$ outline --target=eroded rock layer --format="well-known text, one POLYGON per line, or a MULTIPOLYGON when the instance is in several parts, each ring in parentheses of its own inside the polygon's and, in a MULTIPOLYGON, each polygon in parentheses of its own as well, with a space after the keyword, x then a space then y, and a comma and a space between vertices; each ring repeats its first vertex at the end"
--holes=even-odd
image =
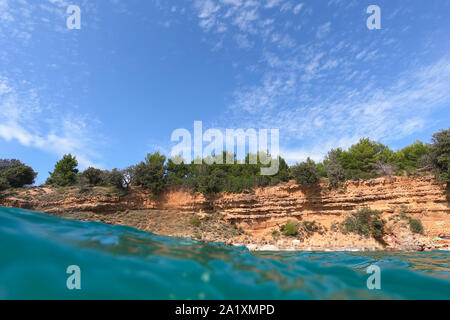
POLYGON ((202 217, 214 212, 219 213, 225 222, 230 223, 243 230, 245 235, 233 240, 268 246, 283 243, 290 246, 294 240, 294 246, 303 248, 352 247, 371 249, 380 249, 387 246, 372 239, 366 239, 355 235, 343 234, 335 227, 351 213, 361 208, 366 207, 382 212, 388 232, 387 238, 396 237, 401 239, 389 245, 396 246, 400 242, 404 246, 416 246, 427 244, 433 237, 450 234, 450 215, 449 196, 445 185, 439 184, 430 176, 415 178, 403 177, 381 178, 364 181, 348 181, 341 188, 330 190, 326 184, 305 188, 300 186, 293 181, 275 186, 261 188, 239 194, 231 194, 223 193, 211 196, 183 191, 170 191, 156 197, 149 192, 140 188, 133 188, 130 192, 118 193, 107 187, 83 188, 77 187, 63 188, 35 187, 6 191, 0 199, 0 205, 28 209, 55 214, 73 212, 88 212, 113 215, 118 212, 134 210, 164 210, 181 213, 195 213, 202 217), (324 231, 301 239, 288 239, 278 238, 273 235, 289 219, 298 222, 316 222, 324 231), (425 231, 420 235, 411 233, 406 222, 398 217, 406 215, 421 220, 425 231))

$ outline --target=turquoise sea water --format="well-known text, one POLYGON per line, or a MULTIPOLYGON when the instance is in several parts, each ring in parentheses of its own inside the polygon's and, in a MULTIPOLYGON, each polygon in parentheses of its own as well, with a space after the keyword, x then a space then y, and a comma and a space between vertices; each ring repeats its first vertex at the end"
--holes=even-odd
POLYGON ((232 248, 215 244, 204 244, 191 240, 170 238, 139 231, 132 228, 67 220, 34 212, 0 207, 0 299, 384 299, 450 299, 450 254, 445 252, 401 253, 309 253, 305 252, 285 253, 251 253, 243 248, 232 248), (381 272, 381 290, 368 290, 366 283, 369 276, 365 269, 372 264, 379 265, 381 272), (66 283, 69 276, 66 272, 69 265, 78 265, 81 271, 81 290, 68 290, 66 283))

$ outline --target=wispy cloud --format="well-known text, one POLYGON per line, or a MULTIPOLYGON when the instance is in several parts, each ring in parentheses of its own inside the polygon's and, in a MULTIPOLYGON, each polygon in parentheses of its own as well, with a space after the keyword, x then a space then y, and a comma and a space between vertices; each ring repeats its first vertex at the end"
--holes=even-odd
POLYGON ((358 5, 357 1, 330 0, 327 4, 337 10, 329 21, 318 19, 308 25, 296 16, 302 14, 307 18, 313 11, 310 4, 290 1, 270 0, 264 2, 248 1, 210 1, 196 1, 196 8, 200 26, 206 33, 217 33, 219 25, 236 39, 240 48, 251 48, 254 54, 261 56, 256 70, 260 70, 260 81, 245 84, 236 89, 226 115, 220 120, 223 126, 266 128, 280 128, 282 145, 286 158, 299 160, 309 154, 316 158, 323 156, 328 149, 336 147, 347 147, 364 136, 385 141, 394 141, 422 131, 432 120, 428 117, 433 111, 450 105, 450 57, 446 56, 421 64, 417 63, 418 58, 405 51, 396 38, 403 31, 371 33, 365 29, 364 16, 359 21, 353 17, 343 29, 341 21, 347 19, 348 9, 358 5))
POLYGON ((294 72, 267 78, 263 85, 236 92, 236 98, 234 108, 237 116, 250 127, 255 126, 274 128, 280 128, 285 145, 297 145, 292 149, 285 149, 286 154, 297 155, 307 154, 307 150, 314 155, 323 154, 332 147, 347 147, 354 143, 361 137, 368 137, 379 140, 392 141, 421 131, 425 126, 430 112, 437 108, 444 108, 450 104, 450 58, 446 57, 425 67, 402 73, 397 80, 384 87, 377 87, 369 83, 359 90, 352 87, 334 87, 335 93, 311 97, 304 94, 294 72))
POLYGON ((331 22, 328 22, 324 24, 319 26, 317 29, 316 36, 318 39, 322 39, 330 32, 331 28, 331 22))
MULTIPOLYGON (((9 141, 16 141, 24 146, 36 148, 60 156, 69 153, 76 155, 82 168, 94 165, 94 160, 98 160, 100 156, 94 149, 99 144, 98 133, 95 137, 90 128, 93 124, 87 117, 71 115, 58 115, 57 111, 50 108, 46 108, 41 105, 36 89, 20 90, 10 85, 8 79, 0 76, 0 138, 9 141)), ((96 163, 96 165, 101 167, 101 164, 96 163)))

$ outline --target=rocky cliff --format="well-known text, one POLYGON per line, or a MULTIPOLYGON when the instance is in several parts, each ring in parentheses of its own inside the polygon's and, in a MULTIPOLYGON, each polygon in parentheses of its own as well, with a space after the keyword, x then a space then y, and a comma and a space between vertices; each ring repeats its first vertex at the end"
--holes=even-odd
MULTIPOLYGON (((292 181, 287 183, 238 194, 223 193, 207 197, 201 194, 179 191, 166 192, 157 199, 147 191, 136 187, 126 193, 115 192, 109 188, 82 188, 78 187, 62 188, 37 187, 7 191, 0 200, 0 205, 30 209, 59 215, 63 213, 70 218, 70 213, 87 212, 110 216, 108 222, 115 223, 113 218, 117 213, 128 212, 130 218, 134 211, 146 210, 147 215, 140 214, 140 219, 149 220, 147 226, 151 225, 152 211, 165 212, 180 216, 194 213, 203 219, 213 212, 219 213, 222 221, 242 230, 242 234, 233 237, 232 242, 248 243, 261 249, 285 248, 316 249, 330 248, 336 250, 340 248, 376 250, 388 247, 410 248, 414 249, 433 246, 431 239, 440 235, 450 235, 450 215, 449 197, 444 185, 439 184, 430 176, 417 178, 399 177, 374 179, 365 181, 347 181, 340 189, 330 190, 326 184, 304 188, 292 181), (386 239, 396 239, 384 243, 352 234, 343 234, 337 226, 351 213, 365 207, 380 211, 386 223, 386 239), (313 222, 318 226, 316 231, 293 239, 277 235, 280 228, 288 219, 298 223, 313 222), (413 234, 403 217, 412 217, 421 221, 425 230, 423 234, 413 234)), ((214 241, 214 235, 205 233, 200 236, 214 241)), ((144 229, 159 232, 149 227, 139 227, 144 229)), ((129 217, 122 215, 121 223, 129 217)), ((170 230, 162 233, 171 235, 170 230)), ((88 220, 99 220, 93 217, 88 220)))

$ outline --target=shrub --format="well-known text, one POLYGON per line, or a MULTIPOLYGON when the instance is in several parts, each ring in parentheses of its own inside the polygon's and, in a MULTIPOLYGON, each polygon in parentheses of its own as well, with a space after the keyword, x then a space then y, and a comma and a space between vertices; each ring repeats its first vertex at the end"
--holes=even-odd
POLYGON ((201 223, 201 221, 198 216, 193 216, 189 221, 190 224, 195 227, 199 227, 201 223))
POLYGON ((78 166, 78 162, 75 157, 70 154, 64 155, 62 159, 56 163, 54 171, 50 173, 50 177, 47 179, 46 184, 62 186, 67 186, 76 184, 76 179, 78 171, 77 166, 78 166))
POLYGON ((280 235, 279 231, 275 230, 272 231, 272 236, 274 240, 278 240, 280 236, 280 235))
POLYGON ((297 164, 291 167, 291 173, 295 180, 301 185, 309 185, 314 184, 318 182, 318 176, 316 170, 316 166, 313 160, 312 160, 308 158, 306 162, 303 162, 299 164, 297 164))
POLYGON ((281 228, 284 235, 289 236, 296 236, 298 233, 298 228, 296 224, 290 220, 288 220, 285 225, 281 228))
POLYGON ((342 224, 342 228, 344 233, 355 233, 365 237, 369 237, 371 236, 378 240, 380 240, 384 234, 384 228, 385 222, 381 220, 379 211, 372 210, 368 208, 363 208, 350 216, 346 218, 342 224))
POLYGON ((110 173, 109 171, 108 180, 109 184, 119 189, 125 189, 124 176, 123 172, 117 169, 113 169, 110 173))
POLYGON ((0 176, 0 191, 5 190, 9 188, 10 188, 10 186, 8 182, 4 177, 0 176))
POLYGON ((408 217, 409 224, 410 226, 410 230, 414 233, 423 234, 424 230, 422 223, 420 220, 411 218, 412 217, 408 217))
POLYGON ((373 166, 378 176, 384 176, 391 177, 398 169, 398 167, 397 166, 392 164, 388 164, 378 160, 373 166))
POLYGON ((335 222, 333 222, 330 227, 331 231, 335 232, 339 231, 339 228, 337 223, 335 222))
POLYGON ((126 188, 128 188, 134 183, 135 179, 135 166, 129 166, 129 167, 123 170, 122 169, 123 179, 123 183, 126 188))
POLYGON ((320 229, 319 225, 316 224, 316 221, 304 221, 303 223, 303 227, 305 231, 309 234, 311 234, 320 230, 320 229))
POLYGON ((31 167, 25 165, 20 162, 14 162, 14 166, 8 168, 0 171, 0 176, 4 179, 3 184, 4 186, 8 185, 8 187, 19 188, 24 186, 33 184, 37 175, 31 167))
POLYGON ((105 185, 108 181, 107 182, 107 177, 103 171, 102 170, 91 167, 90 167, 84 171, 79 175, 86 180, 87 184, 95 186, 101 185, 105 185))

